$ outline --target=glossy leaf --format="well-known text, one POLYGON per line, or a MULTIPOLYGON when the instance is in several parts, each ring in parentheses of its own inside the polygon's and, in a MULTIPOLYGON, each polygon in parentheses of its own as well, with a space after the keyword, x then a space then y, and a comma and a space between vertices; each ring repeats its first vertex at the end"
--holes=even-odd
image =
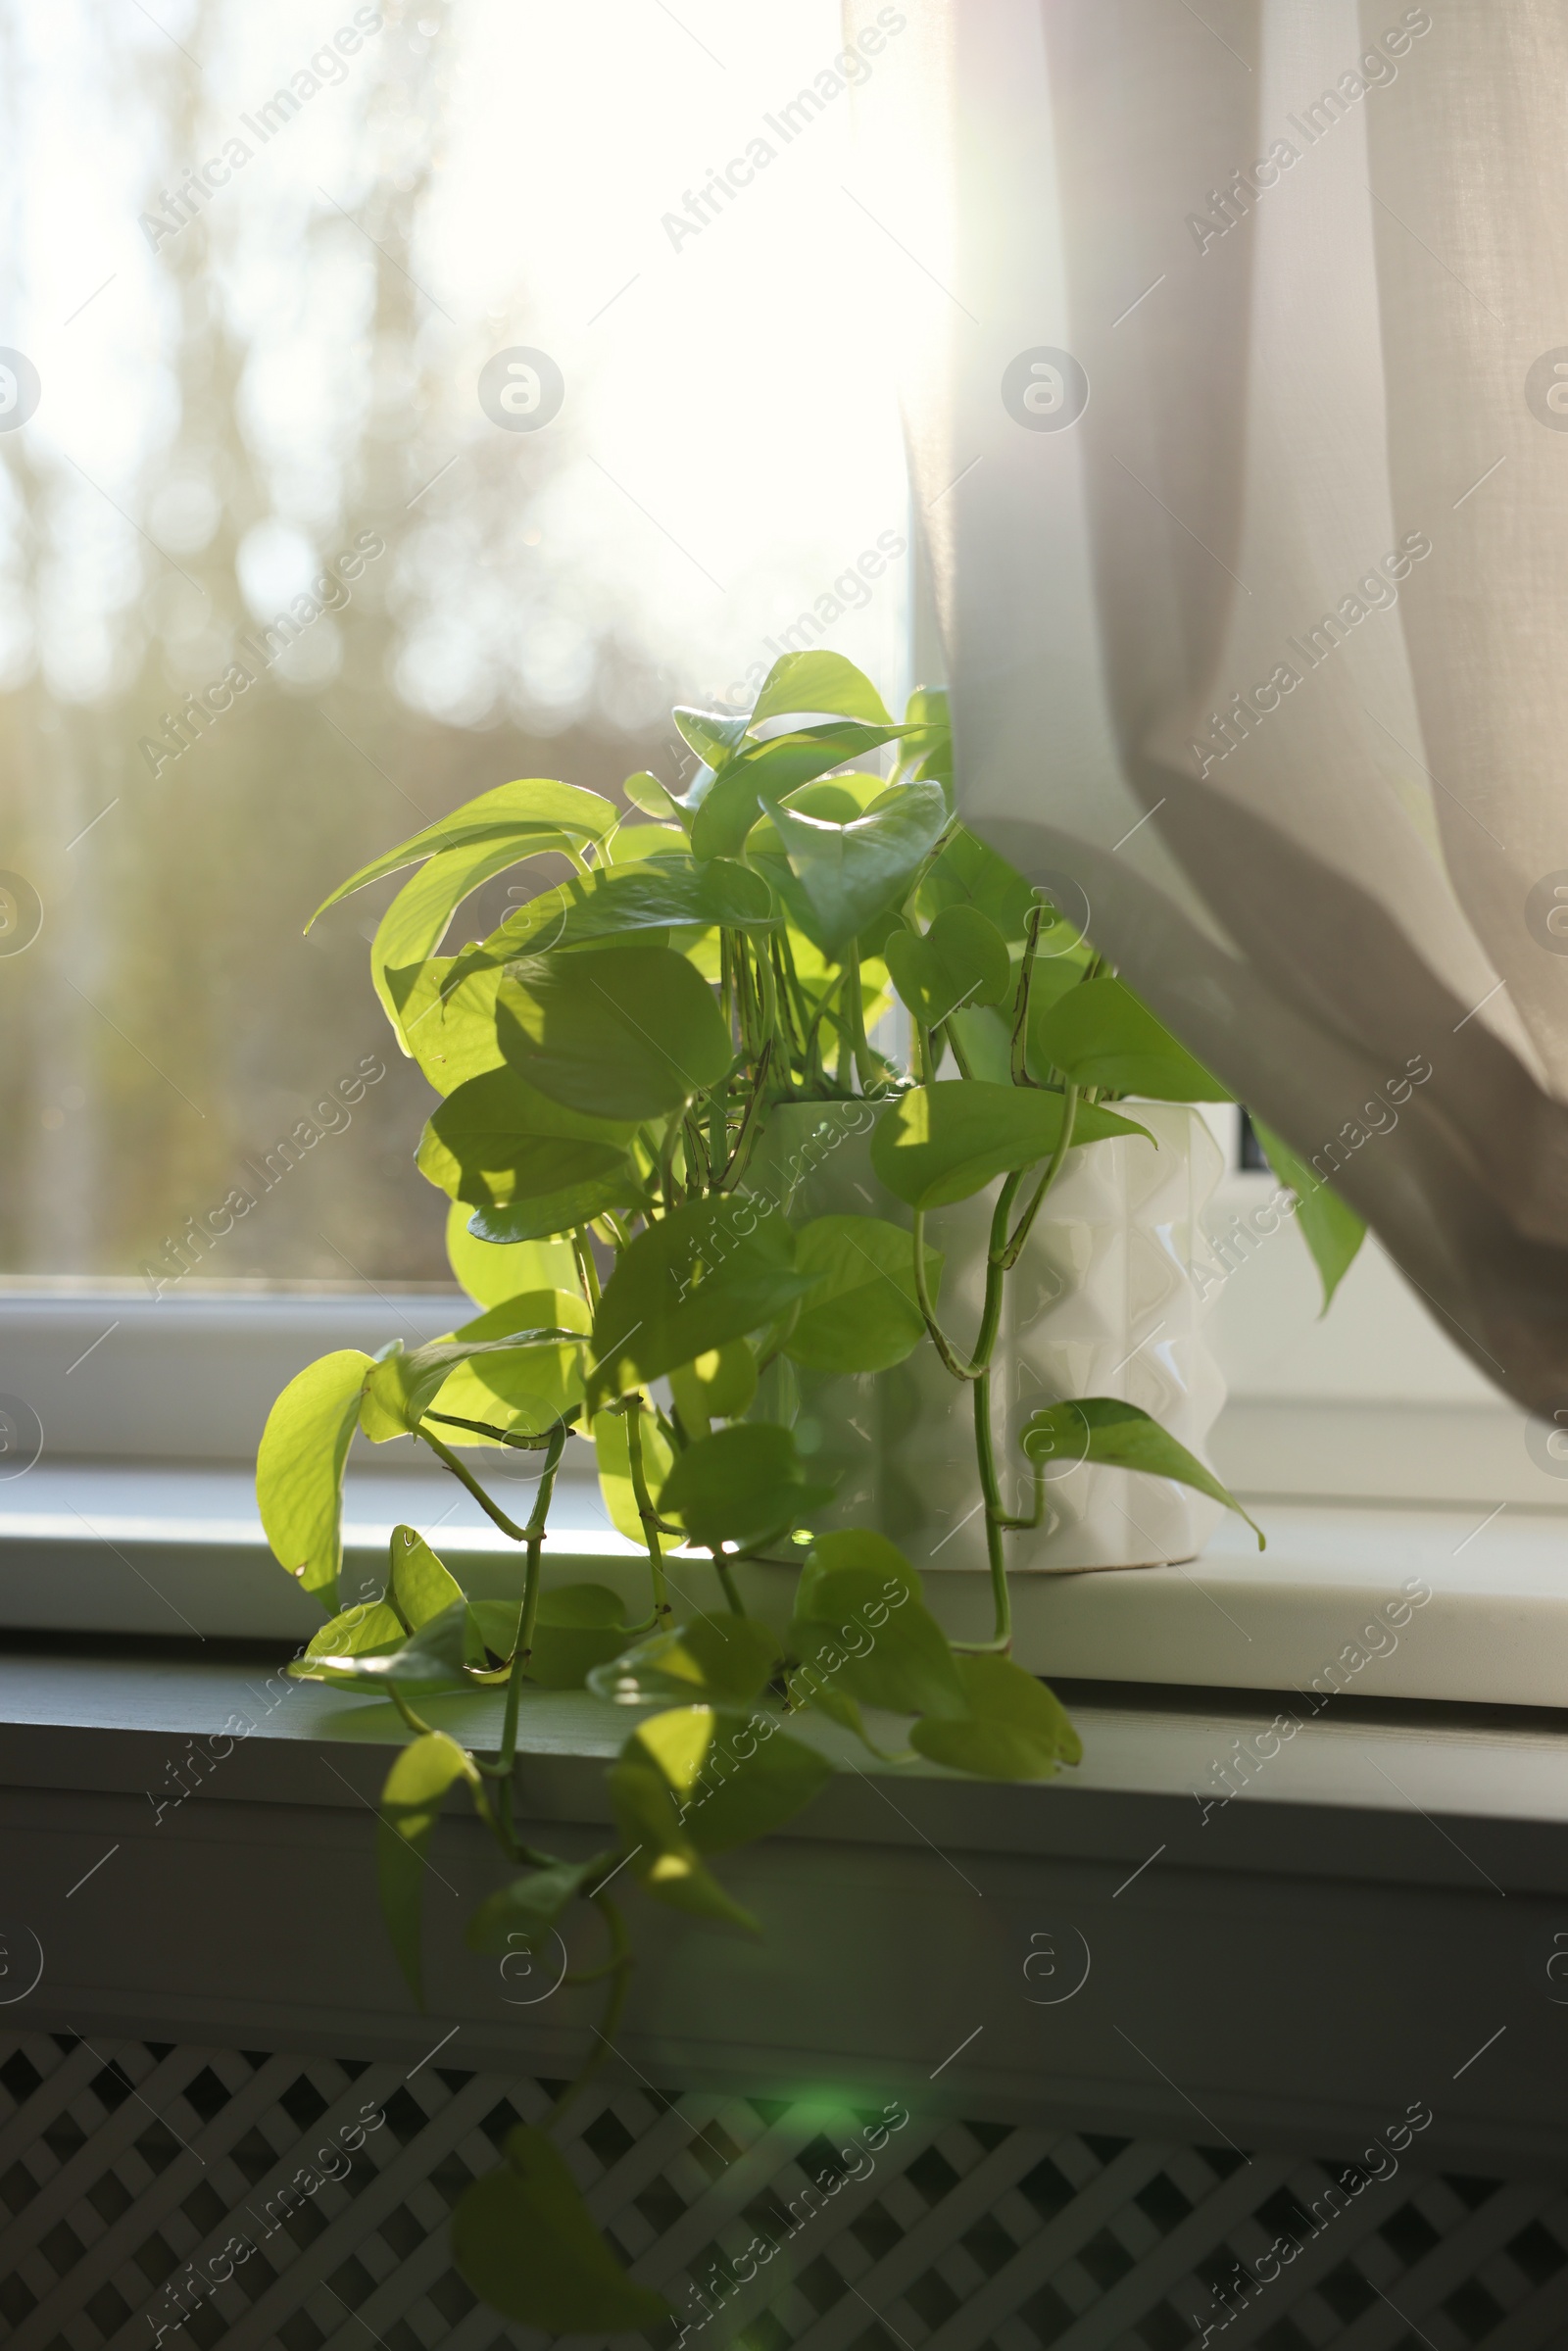
POLYGON ((748 744, 718 771, 706 788, 694 817, 691 840, 693 854, 701 858, 738 856, 759 816, 762 794, 780 801, 800 787, 897 738, 901 730, 893 726, 845 721, 804 728, 760 744, 748 744))
POLYGON ((423 2006, 420 1918, 428 1850, 444 1795, 458 1779, 477 1777, 463 1748, 441 1732, 430 1732, 416 1739, 397 1758, 382 1788, 377 1845, 377 1869, 381 1905, 399 1963, 419 2007, 423 2006))
POLYGON ((631 1123, 590 1116, 537 1091, 514 1066, 490 1071, 458 1088, 429 1119, 416 1160, 428 1181, 485 1215, 487 1230, 505 1229, 518 1240, 539 1240, 585 1221, 634 1195, 638 1186, 627 1154, 636 1130, 631 1123))
MULTIPOLYGON (((530 1380, 535 1369, 529 1350, 538 1345, 552 1351, 563 1344, 575 1349, 579 1335, 564 1329, 522 1330, 492 1340, 440 1340, 407 1353, 397 1347, 382 1355, 368 1376, 361 1410, 361 1426, 373 1444, 416 1431, 455 1370, 481 1357, 519 1356, 523 1381, 530 1380)), ((541 1379, 555 1377, 554 1360, 540 1370, 541 1379)))
POLYGON ((1324 1294, 1320 1315, 1326 1313, 1338 1287, 1358 1252, 1367 1229, 1362 1219, 1277 1134, 1252 1117, 1252 1125, 1259 1144, 1275 1175, 1297 1195, 1297 1220, 1318 1271, 1324 1294))
POLYGON ((467 803, 371 861, 339 886, 320 904, 311 921, 351 894, 389 873, 437 854, 483 844, 514 844, 518 857, 529 854, 535 840, 547 848, 556 846, 563 835, 578 843, 597 839, 612 829, 619 815, 612 804, 598 795, 553 779, 522 779, 497 787, 467 803))
POLYGON ((272 1405, 258 1448, 257 1501, 267 1539, 278 1563, 330 1607, 335 1607, 342 1552, 341 1517, 343 1470, 359 1414, 362 1392, 373 1360, 360 1350, 346 1349, 322 1357, 292 1379, 272 1405))
POLYGON ((908 1738, 915 1750, 944 1765, 993 1780, 1023 1781, 1053 1777, 1062 1763, 1076 1764, 1082 1760, 1082 1744, 1064 1710, 1047 1686, 1004 1657, 957 1656, 956 1662, 966 1699, 966 1714, 956 1717, 928 1717, 913 1725, 908 1738))
POLYGON ((384 1601, 358 1605, 334 1617, 314 1636, 301 1659, 292 1660, 286 1671, 295 1678, 314 1678, 319 1661, 342 1656, 387 1654, 405 1644, 407 1630, 392 1607, 384 1601))
POLYGON ((318 1662, 315 1679, 383 1689, 390 1683, 411 1690, 462 1686, 467 1680, 466 1667, 486 1668, 486 1644, 480 1621, 466 1600, 459 1600, 429 1619, 394 1652, 322 1654, 318 1662))
POLYGON ((834 955, 901 898, 949 819, 941 788, 933 784, 913 784, 891 789, 866 814, 842 825, 802 814, 773 797, 762 803, 776 830, 803 898, 790 910, 824 953, 834 955))
POLYGON ((782 927, 783 916, 764 878, 749 866, 722 856, 702 863, 690 859, 677 836, 667 853, 568 879, 519 906, 486 947, 492 953, 504 944, 508 955, 574 949, 647 930, 664 932, 684 925, 716 926, 760 933, 782 927))
POLYGON ((612 1802, 621 1838, 630 1856, 629 1872, 650 1895, 671 1907, 715 1924, 728 1925, 754 1935, 760 1932, 756 1918, 730 1898, 703 1862, 696 1843, 680 1830, 677 1802, 662 1772, 645 1752, 638 1750, 635 1737, 607 1776, 612 1802))
POLYGON ((936 780, 944 786, 951 807, 953 798, 954 759, 948 692, 942 688, 917 688, 909 695, 905 714, 906 725, 912 730, 902 743, 893 780, 936 780))
POLYGON ((579 1863, 558 1861, 515 1878, 481 1903, 465 1928, 465 1940, 470 1951, 483 1952, 506 1951, 513 1936, 546 1936, 574 1900, 595 1887, 614 1868, 617 1856, 610 1849, 579 1863))
MULTIPOLYGON (((899 1227, 870 1215, 818 1217, 797 1232, 797 1266, 816 1278, 784 1347, 791 1360, 808 1368, 837 1373, 875 1373, 905 1360, 926 1333, 915 1296, 910 1236, 899 1227)), ((944 1262, 941 1251, 926 1247, 926 1279, 933 1301, 938 1295, 944 1262)))
POLYGON ((843 656, 819 649, 779 656, 765 678, 748 721, 752 728, 780 715, 829 714, 888 726, 894 722, 870 679, 843 656))
POLYGON ((390 1540, 391 1597, 412 1631, 416 1630, 465 1598, 464 1590, 416 1530, 406 1524, 395 1527, 390 1540))
POLYGON ((593 1345, 597 1362, 589 1384, 590 1397, 613 1396, 771 1323, 811 1288, 811 1280, 794 1268, 794 1236, 776 1209, 739 1194, 689 1201, 637 1236, 621 1255, 595 1314, 593 1345))
POLYGON ((449 1210, 446 1231, 446 1249, 453 1274, 471 1299, 482 1308, 494 1308, 527 1293, 550 1289, 564 1293, 580 1293, 576 1262, 569 1240, 537 1240, 500 1247, 478 1239, 469 1232, 467 1205, 455 1200, 449 1210))
POLYGON ((595 1668, 588 1681, 595 1694, 624 1705, 662 1698, 705 1698, 720 1703, 739 1703, 756 1697, 765 1687, 783 1656, 777 1637, 759 1620, 725 1613, 710 1617, 697 1615, 688 1623, 642 1641, 606 1666, 595 1668))
POLYGON ((734 1047, 711 992, 683 956, 664 947, 606 948, 589 956, 532 956, 512 965, 498 997, 498 1033, 503 1053, 539 1092, 575 1110, 603 1118, 641 1120, 677 1108, 690 1097, 721 1082, 733 1064, 734 1047))
MULTIPOLYGON (((1036 1088, 1018 1088, 977 1080, 944 1080, 901 1096, 880 1118, 871 1146, 872 1168, 890 1191, 912 1206, 929 1209, 970 1197, 999 1175, 1035 1164, 1050 1155, 1060 1136, 1065 1097, 1036 1088)), ((1074 1147, 1116 1135, 1137 1134, 1153 1144, 1144 1128, 1108 1109, 1079 1102, 1073 1131, 1074 1147)))
POLYGON ((685 814, 677 802, 659 778, 646 769, 628 776, 623 785, 623 793, 630 807, 654 819, 681 820, 685 814))
POLYGON ((934 1027, 961 1005, 997 1005, 1009 996, 1012 986, 1012 967, 1005 941, 992 920, 973 906, 956 906, 941 912, 923 936, 906 930, 892 933, 882 950, 889 973, 907 1010, 926 1027, 934 1027))
MULTIPOLYGON (((583 1403, 583 1347, 570 1341, 535 1341, 524 1347, 488 1351, 466 1357, 448 1375, 425 1409, 430 1417, 488 1424, 514 1435, 544 1435, 583 1403)), ((454 1337, 464 1343, 494 1341, 549 1327, 587 1334, 592 1315, 578 1293, 551 1290, 526 1293, 464 1326, 454 1337)), ((496 1442, 472 1430, 444 1432, 449 1443, 488 1445, 496 1442)))
MULTIPOLYGON (((371 947, 371 979, 406 1053, 410 1050, 403 1036, 398 994, 387 979, 389 969, 402 973, 422 963, 433 955, 463 901, 487 880, 515 862, 519 852, 514 840, 480 840, 435 854, 398 893, 379 922, 371 947)), ((528 855, 575 846, 566 835, 560 833, 529 838, 528 855)))
POLYGON ((1077 1084, 1175 1102, 1231 1101, 1231 1095, 1117 978, 1102 977, 1068 988, 1030 1036, 1031 1047, 1077 1084))
POLYGON ((724 1852, 766 1836, 802 1811, 833 1777, 831 1764, 814 1749, 783 1733, 775 1715, 717 1710, 699 1704, 661 1714, 640 1726, 629 1744, 632 1751, 653 1760, 675 1795, 679 1827, 701 1852, 724 1852))
POLYGON ((704 711, 689 706, 674 706, 671 714, 678 731, 709 768, 716 770, 745 746, 750 717, 725 711, 704 711))
POLYGON ((890 1542, 863 1529, 821 1538, 798 1592, 793 1638, 804 1668, 861 1704, 909 1713, 962 1714, 965 1698, 947 1638, 919 1596, 918 1579, 890 1542))
POLYGON ((677 1457, 659 1498, 660 1515, 679 1519, 692 1543, 714 1549, 723 1544, 754 1548, 780 1535, 831 1498, 832 1487, 808 1483, 791 1430, 768 1421, 736 1424, 698 1440, 677 1457))
MULTIPOLYGON (((645 1545, 645 1532, 639 1515, 631 1472, 626 1417, 620 1412, 599 1411, 593 1414, 591 1424, 601 1494, 614 1530, 641 1547, 645 1545)), ((650 1497, 658 1493, 668 1472, 673 1456, 653 1412, 644 1404, 639 1423, 645 1480, 650 1497)), ((662 1551, 676 1547, 682 1540, 676 1535, 657 1537, 662 1551)))
POLYGON ((746 1340, 736 1340, 705 1352, 692 1362, 675 1368, 669 1375, 672 1397, 688 1437, 706 1436, 712 1418, 737 1419, 748 1410, 756 1396, 758 1383, 757 1359, 746 1340))
POLYGON ((653 2329, 671 2318, 669 2306, 660 2294, 632 2282, 598 2229, 562 2155, 540 2130, 520 2125, 506 2139, 504 2165, 470 2183, 460 2199, 452 2218, 452 2254, 459 2272, 478 2298, 500 2314, 550 2336, 585 2333, 616 2335, 653 2329))
POLYGON ((1199 1491, 1243 1517, 1257 1535, 1259 1549, 1266 1547, 1262 1531, 1230 1493, 1202 1463, 1140 1407, 1113 1398, 1082 1397, 1048 1406, 1032 1414, 1019 1441, 1026 1457, 1098 1464, 1174 1480, 1199 1491))
POLYGON ((500 967, 483 963, 467 951, 458 957, 432 957, 414 967, 388 968, 383 975, 403 1044, 434 1090, 446 1097, 470 1080, 504 1066, 495 1029, 497 997, 503 979, 500 967))
POLYGON ((607 1587, 586 1584, 562 1586, 540 1596, 531 1652, 526 1669, 528 1679, 546 1689, 578 1689, 584 1687, 590 1670, 623 1653, 632 1636, 623 1619, 623 1604, 618 1594, 607 1587))

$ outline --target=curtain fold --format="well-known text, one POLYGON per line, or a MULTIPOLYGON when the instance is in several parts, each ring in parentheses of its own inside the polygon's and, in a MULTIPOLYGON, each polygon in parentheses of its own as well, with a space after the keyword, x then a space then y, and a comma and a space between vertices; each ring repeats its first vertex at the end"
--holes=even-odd
POLYGON ((904 371, 917 519, 931 563, 953 691, 963 818, 1038 881, 1087 898, 1094 937, 1174 1030, 1358 1207, 1454 1340, 1506 1392, 1544 1416, 1568 1402, 1568 11, 1556 0, 926 0, 864 99, 861 196, 886 233, 884 286, 904 371))

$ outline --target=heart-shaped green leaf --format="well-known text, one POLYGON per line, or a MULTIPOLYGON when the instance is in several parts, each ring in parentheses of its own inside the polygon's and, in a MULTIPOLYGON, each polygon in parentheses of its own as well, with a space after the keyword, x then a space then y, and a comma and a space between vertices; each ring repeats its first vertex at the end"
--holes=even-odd
POLYGON ((612 1396, 771 1323, 811 1288, 810 1278, 795 1270, 793 1233, 770 1203, 734 1194, 689 1201, 637 1236, 621 1255, 595 1314, 593 1341, 596 1364, 590 1380, 590 1399, 612 1396))
POLYGON ((500 2314, 550 2336, 585 2333, 617 2335, 659 2327, 673 2315, 663 2297, 632 2282, 597 2229, 563 2157, 541 2131, 520 2125, 507 2138, 503 2166, 467 2186, 452 2215, 452 2253, 459 2272, 481 2300, 500 2314))
POLYGON ((959 824, 951 831, 941 853, 924 877, 919 896, 919 911, 930 920, 952 906, 971 906, 986 915, 1006 940, 1021 945, 1026 937, 1029 917, 1036 901, 1029 883, 1010 863, 959 824))
POLYGON ((459 1087, 431 1116, 416 1160, 427 1180, 514 1233, 516 1239, 537 1239, 583 1221, 633 1195, 637 1183, 627 1155, 636 1127, 586 1114, 537 1091, 514 1066, 490 1071, 459 1087))
POLYGON ((383 974, 388 998, 394 1008, 400 1041, 436 1092, 448 1096, 469 1080, 502 1066, 503 1058, 495 1032, 496 1001, 502 981, 501 969, 466 951, 458 957, 433 956, 414 966, 388 968, 383 974))
POLYGON ((662 1771, 633 1738, 606 1778, 621 1838, 628 1851, 630 1873, 654 1899, 711 1923, 731 1926, 753 1935, 760 1933, 757 1919, 728 1896, 702 1860, 696 1844, 681 1830, 676 1799, 662 1771))
POLYGON ((391 872, 440 853, 492 843, 512 847, 518 857, 533 853, 535 845, 554 849, 563 837, 575 844, 598 839, 612 829, 620 814, 612 803, 593 793, 551 779, 524 779, 505 784, 475 798, 363 867, 325 898, 311 921, 349 895, 391 872))
POLYGON ((966 1714, 956 1717, 927 1717, 910 1728, 910 1745, 936 1762, 985 1778, 1007 1781, 1036 1780, 1054 1776, 1060 1764, 1081 1762, 1083 1744, 1061 1706, 1047 1686, 1003 1656, 958 1656, 956 1661, 966 1701, 966 1714))
POLYGON ((704 790, 694 817, 691 840, 693 854, 700 858, 738 856, 760 814, 760 795, 781 799, 803 785, 899 737, 900 728, 848 721, 801 729, 758 745, 749 743, 720 768, 704 790))
POLYGON ((615 1868, 616 1854, 612 1850, 600 1852, 582 1863, 555 1862, 515 1878, 481 1903, 466 1925, 465 1939, 468 1949, 479 1952, 505 1951, 513 1936, 541 1937, 548 1935, 572 1901, 591 1890, 615 1868))
POLYGON ((1012 968, 1005 941, 994 923, 976 907, 958 905, 943 910, 923 936, 906 930, 892 933, 882 950, 887 968, 899 995, 912 1015, 926 1027, 934 1027, 960 1006, 998 1004, 1007 997, 1012 987, 1012 968))
MULTIPOLYGON (((915 1294, 910 1235, 900 1228, 870 1215, 819 1217, 798 1231, 796 1260, 800 1272, 815 1276, 815 1283, 787 1341, 785 1350, 792 1360, 812 1369, 838 1373, 874 1373, 904 1361, 926 1333, 915 1294)), ((926 1280, 933 1300, 939 1292, 943 1264, 942 1252, 926 1247, 926 1280)))
MULTIPOLYGON (((1041 1089, 1005 1086, 977 1079, 943 1081, 906 1093, 881 1115, 870 1149, 874 1171, 890 1191, 913 1207, 928 1209, 966 1199, 1001 1174, 1032 1165, 1051 1154, 1060 1135, 1066 1097, 1041 1089)), ((1079 1102, 1073 1130, 1074 1146, 1134 1133, 1152 1143, 1146 1129, 1112 1111, 1079 1102)))
POLYGON ((808 816, 764 794, 762 802, 800 890, 790 911, 824 954, 835 956, 871 922, 899 901, 949 820, 942 789, 933 783, 890 787, 866 814, 843 824, 808 816))
POLYGON ((411 1630, 415 1631, 466 1598, 462 1587, 413 1527, 401 1524, 394 1528, 390 1541, 390 1596, 411 1630))
POLYGON ((753 1548, 780 1535, 831 1498, 832 1488, 808 1483, 791 1431, 774 1422, 737 1423, 697 1441, 677 1457, 658 1500, 661 1516, 678 1518, 693 1543, 712 1548, 725 1544, 753 1548))
POLYGON ((1094 1463, 1175 1480, 1201 1493, 1243 1517, 1257 1536, 1259 1549, 1266 1547, 1264 1535, 1239 1502, 1202 1463, 1141 1408, 1114 1398, 1079 1397, 1042 1408, 1030 1417, 1020 1441, 1025 1456, 1033 1460, 1052 1459, 1094 1463))
POLYGON ((705 1352, 693 1362, 675 1368, 669 1375, 672 1396, 686 1435, 691 1438, 706 1436, 712 1418, 737 1419, 748 1410, 757 1394, 758 1376, 756 1356, 745 1340, 736 1340, 705 1352))
POLYGON ((759 1694, 774 1673, 782 1654, 776 1635, 758 1620, 725 1613, 715 1617, 696 1616, 688 1623, 645 1641, 590 1674, 589 1686, 595 1694, 624 1705, 668 1697, 709 1699, 721 1703, 743 1702, 759 1694))
POLYGON ((1362 1219, 1273 1131, 1253 1117, 1251 1126, 1274 1174, 1296 1193, 1297 1220, 1317 1268, 1323 1291, 1322 1313, 1326 1313, 1338 1287, 1359 1249, 1367 1229, 1362 1219))
POLYGON ((689 1706, 661 1714, 641 1725, 627 1750, 656 1764, 675 1796, 679 1827, 701 1852, 723 1852, 769 1835, 803 1809, 832 1778, 832 1766, 814 1749, 781 1732, 776 1715, 689 1706))
POLYGON ((712 992, 684 956, 662 946, 601 949, 589 956, 528 956, 511 966, 497 1000, 498 1038, 504 1054, 539 1092, 573 1109, 603 1118, 641 1120, 671 1110, 725 1078, 736 1052, 712 992))
MULTIPOLYGON (((500 1247, 478 1240, 469 1232, 467 1208, 455 1200, 449 1212, 446 1231, 446 1249, 453 1273, 465 1292, 481 1307, 492 1308, 530 1292, 552 1289, 564 1293, 578 1292, 579 1280, 573 1249, 568 1240, 536 1240, 500 1247)), ((540 1320, 564 1320, 560 1315, 540 1320)))
POLYGON ((1231 1101, 1231 1094, 1206 1071, 1120 980, 1104 976, 1067 989, 1038 1024, 1031 1022, 1029 1041, 1031 1073, 1042 1078, 1047 1072, 1035 1064, 1046 1059, 1075 1083, 1172 1102, 1231 1101))
POLYGON ((568 879, 520 906, 486 945, 486 952, 509 955, 581 948, 645 930, 662 932, 687 924, 761 933, 782 926, 783 917, 766 881, 756 870, 731 858, 716 857, 702 864, 689 858, 677 839, 667 853, 568 879))
POLYGON ((865 1530, 850 1530, 818 1540, 810 1568, 799 1587, 792 1638, 803 1671, 862 1704, 908 1713, 960 1714, 965 1698, 947 1638, 918 1595, 918 1580, 893 1544, 865 1530))
MULTIPOLYGON (((531 1337, 524 1346, 481 1351, 464 1358, 448 1375, 425 1409, 429 1418, 489 1425, 512 1435, 542 1436, 583 1403, 583 1347, 570 1340, 542 1341, 531 1337)), ((587 1335, 592 1316, 580 1294, 551 1289, 526 1293, 464 1326, 454 1337, 459 1344, 481 1344, 553 1329, 587 1335)), ((471 1428, 448 1441, 484 1445, 496 1442, 471 1428)))
POLYGON ((367 1605, 359 1604, 333 1618, 313 1637, 302 1659, 292 1660, 286 1671, 296 1679, 319 1678, 317 1669, 320 1661, 342 1656, 388 1654, 404 1645, 408 1632, 392 1607, 383 1600, 367 1605))
POLYGON ((257 1499, 264 1530, 278 1563, 328 1606, 335 1607, 342 1551, 341 1517, 343 1473, 372 1358, 359 1350, 348 1348, 317 1360, 287 1385, 272 1406, 262 1437, 257 1459, 257 1499))
POLYGON ((767 674, 747 723, 754 728, 775 716, 831 714, 880 725, 892 725, 892 718, 870 679, 844 657, 825 649, 781 655, 767 674))

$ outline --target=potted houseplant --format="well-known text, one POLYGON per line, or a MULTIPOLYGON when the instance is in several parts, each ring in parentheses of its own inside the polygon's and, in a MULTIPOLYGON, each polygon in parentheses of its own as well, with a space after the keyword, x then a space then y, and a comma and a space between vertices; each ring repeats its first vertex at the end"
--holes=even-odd
MULTIPOLYGON (((1129 1474, 1238 1510, 1195 1448, 1127 1397, 1083 1392, 1094 1348, 1049 1339, 1053 1315, 1091 1293, 1096 1267, 1069 1261, 1092 1213, 1055 1218, 1069 1242, 1039 1253, 1065 1187, 1097 1187, 1122 1236, 1162 1161, 1179 1174, 1198 1152, 1191 1102, 1225 1095, 1115 976, 1079 925, 956 822, 945 698, 922 691, 896 722, 865 676, 835 655, 783 658, 746 716, 675 712, 702 769, 680 799, 648 773, 627 780, 626 808, 556 780, 503 784, 373 861, 326 902, 413 865, 374 935, 371 972, 394 1030, 440 1096, 417 1149, 420 1171, 451 1197, 451 1261, 480 1311, 449 1337, 413 1350, 338 1351, 302 1372, 273 1406, 258 1458, 259 1503, 273 1552, 328 1613, 294 1672, 394 1701, 411 1734, 382 1792, 381 1895, 400 1961, 420 1995, 419 1885, 439 1807, 461 1781, 514 1874, 467 1926, 475 1949, 549 1931, 576 1903, 599 1915, 611 2035, 634 1959, 620 1898, 627 1885, 705 1923, 754 1932, 710 1863, 799 1812, 830 1776, 824 1721, 891 1762, 905 1754, 988 1779, 1046 1779, 1081 1752, 1058 1701, 1009 1658, 1008 1550, 1077 1529, 1075 1566, 1121 1543, 1063 1502, 1073 1479, 1129 1474), (413 1529, 397 1529, 381 1597, 339 1607, 341 1477, 354 1433, 422 1442, 518 1547, 515 1596, 475 1600, 413 1529), (903 1428, 962 1426, 970 1451, 964 1513, 994 1598, 990 1637, 959 1644, 942 1631, 895 1536, 922 1519, 886 1445, 865 1471, 819 1442, 844 1380, 903 1428), (583 1685, 638 1715, 608 1782, 616 1840, 582 1864, 522 1843, 511 1809, 518 1720, 531 1690, 583 1685), (611 1517, 647 1549, 647 1612, 628 1624, 614 1592, 544 1574, 551 1496, 566 1444, 592 1445, 611 1517), (570 879, 526 896, 492 936, 452 955, 438 952, 457 907, 493 876, 551 853, 569 860, 570 879), (423 1720, 423 1694, 472 1683, 505 1690, 500 1752, 480 1756, 423 1720), (678 1618, 663 1566, 672 1544, 707 1552, 723 1603, 678 1618), (533 1507, 516 1524, 472 1465, 495 1448, 535 1455, 533 1507), (765 1618, 746 1611, 735 1568, 764 1560, 780 1599, 765 1618), (900 1058, 876 1041, 895 1002, 908 1042, 900 1058), (892 746, 891 778, 856 765, 892 746), (1019 1268, 1035 1290, 1008 1320, 1019 1268)), ((455 2256, 475 2290, 505 2314, 554 2331, 636 2328, 663 2315, 596 2233, 548 2133, 522 2129, 455 2215, 455 2256)))

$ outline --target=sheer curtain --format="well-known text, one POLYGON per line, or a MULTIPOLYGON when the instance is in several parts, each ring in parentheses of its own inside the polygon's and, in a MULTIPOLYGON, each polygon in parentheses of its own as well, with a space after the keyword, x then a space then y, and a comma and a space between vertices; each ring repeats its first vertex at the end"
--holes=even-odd
POLYGON ((858 200, 874 214, 906 376, 917 516, 929 555, 955 701, 964 819, 1039 880, 1087 898, 1094 936, 1175 1031, 1357 1206, 1452 1335, 1497 1384, 1541 1414, 1568 1404, 1568 13, 1559 0, 921 0, 897 63, 866 90, 858 200))

